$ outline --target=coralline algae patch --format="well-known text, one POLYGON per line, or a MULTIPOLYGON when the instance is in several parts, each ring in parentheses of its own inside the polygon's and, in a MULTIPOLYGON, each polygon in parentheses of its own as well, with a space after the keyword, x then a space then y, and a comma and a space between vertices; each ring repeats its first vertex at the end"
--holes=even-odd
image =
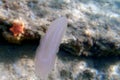
POLYGON ((2 38, 3 37, 10 43, 20 44, 22 41, 27 40, 39 40, 40 36, 38 33, 26 28, 26 26, 23 20, 21 19, 15 19, 11 21, 4 20, 4 22, 1 18, 0 28, 1 26, 0 30, 2 31, 0 34, 2 34, 2 38), (7 25, 5 24, 9 24, 9 26, 7 25))

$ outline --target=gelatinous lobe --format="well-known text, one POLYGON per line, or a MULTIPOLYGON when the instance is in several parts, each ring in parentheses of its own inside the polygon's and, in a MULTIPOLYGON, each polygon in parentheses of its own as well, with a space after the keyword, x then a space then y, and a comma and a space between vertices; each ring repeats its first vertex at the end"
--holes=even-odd
POLYGON ((35 71, 37 76, 43 80, 45 80, 48 76, 48 75, 54 66, 56 55, 57 51, 58 53, 60 42, 61 44, 61 40, 66 30, 67 26, 67 19, 64 17, 60 17, 62 18, 57 19, 54 21, 52 23, 49 27, 44 37, 41 39, 40 44, 37 49, 35 59, 35 71))

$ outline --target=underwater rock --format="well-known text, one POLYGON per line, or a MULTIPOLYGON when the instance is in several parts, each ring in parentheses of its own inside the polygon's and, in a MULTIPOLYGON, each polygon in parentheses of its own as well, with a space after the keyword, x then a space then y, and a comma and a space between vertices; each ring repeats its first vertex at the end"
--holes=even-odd
POLYGON ((5 40, 9 42, 9 43, 20 44, 25 41, 25 42, 30 41, 35 41, 40 39, 40 36, 43 34, 40 35, 36 32, 29 29, 26 29, 25 24, 24 26, 24 22, 22 22, 19 20, 10 21, 5 19, 5 20, 1 18, 0 27, 1 33, 0 31, 1 37, 2 39, 2 37, 6 39, 5 40))
POLYGON ((77 40, 79 39, 75 40, 72 39, 66 41, 68 42, 66 42, 61 44, 60 49, 66 52, 77 56, 82 56, 80 55, 87 56, 99 56, 97 57, 104 56, 116 56, 120 55, 120 46, 118 46, 120 43, 112 42, 108 40, 100 38, 101 39, 87 38, 86 36, 86 40, 82 41, 77 40))
POLYGON ((46 1, 48 2, 42 0, 38 1, 39 0, 32 1, 34 0, 23 1, 19 1, 13 0, 13 2, 9 1, 1 1, 2 5, 1 4, 0 13, 0 36, 3 36, 8 42, 13 43, 22 43, 23 41, 30 40, 36 40, 40 39, 40 36, 44 35, 45 31, 46 31, 47 27, 50 23, 52 21, 60 16, 66 16, 68 20, 68 26, 66 36, 69 38, 65 38, 65 42, 63 41, 61 45, 61 49, 67 52, 78 56, 82 55, 87 56, 98 56, 119 55, 120 53, 120 31, 119 24, 120 26, 119 11, 116 9, 110 11, 110 12, 107 10, 111 4, 113 8, 115 8, 113 3, 112 5, 110 1, 95 1, 95 5, 94 3, 93 5, 94 1, 85 1, 81 0, 71 1, 70 0, 64 1, 66 0, 58 1, 46 1), (15 28, 15 25, 13 25, 16 19, 18 19, 18 22, 22 22, 23 27, 15 28), (100 6, 102 5, 97 6, 99 2, 103 5, 107 5, 105 6, 100 6), (23 18, 20 21, 19 18, 23 18))
POLYGON ((0 0, 0 80, 36 80, 34 70, 34 58, 35 50, 38 44, 37 42, 37 45, 32 44, 33 41, 38 42, 39 42, 40 37, 46 32, 47 27, 52 21, 61 16, 66 16, 68 20, 68 26, 67 31, 63 40, 60 47, 60 51, 58 53, 57 58, 53 72, 47 80, 120 80, 120 56, 119 58, 120 52, 120 9, 119 11, 120 5, 119 7, 120 1, 118 0, 0 0), (23 27, 24 32, 23 33, 21 29, 20 31, 20 35, 14 35, 13 30, 9 30, 13 26, 12 24, 14 20, 21 18, 24 23, 24 29, 23 27), (8 43, 21 44, 19 45, 8 44, 8 43), (7 45, 1 43, 3 42, 7 43, 7 45), (21 45, 22 43, 25 45, 21 45), (26 43, 29 42, 29 44, 26 43))

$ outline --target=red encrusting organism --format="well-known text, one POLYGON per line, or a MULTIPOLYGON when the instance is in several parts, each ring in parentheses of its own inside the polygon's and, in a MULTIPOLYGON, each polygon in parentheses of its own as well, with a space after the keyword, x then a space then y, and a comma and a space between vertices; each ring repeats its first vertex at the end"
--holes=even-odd
POLYGON ((24 22, 23 21, 16 19, 18 20, 14 20, 12 24, 12 28, 11 26, 10 30, 13 34, 15 37, 19 36, 19 35, 24 33, 24 27, 25 29, 24 22))

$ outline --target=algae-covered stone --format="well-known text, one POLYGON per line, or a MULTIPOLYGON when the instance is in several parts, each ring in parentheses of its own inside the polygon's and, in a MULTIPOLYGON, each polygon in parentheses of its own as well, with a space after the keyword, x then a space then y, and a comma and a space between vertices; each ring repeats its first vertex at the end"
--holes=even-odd
POLYGON ((49 80, 105 80, 120 80, 120 70, 119 72, 120 58, 119 56, 120 54, 120 7, 119 5, 120 1, 118 0, 0 0, 0 76, 1 80, 10 80, 8 79, 15 80, 32 80, 37 78, 35 78, 34 69, 34 62, 28 62, 34 60, 34 55, 37 45, 32 45, 33 40, 34 41, 38 43, 39 42, 35 39, 39 40, 41 36, 45 34, 47 28, 52 21, 61 16, 66 16, 68 20, 68 26, 67 31, 65 35, 65 37, 61 44, 60 49, 60 50, 57 56, 57 60, 53 71, 48 79, 49 80), (10 29, 12 26, 12 22, 17 19, 18 19, 21 18, 24 23, 25 27, 25 32, 15 37, 10 29), (7 42, 11 43, 20 44, 16 46, 17 45, 9 44, 5 45, 1 43, 3 42, 7 42), (22 45, 21 44, 25 41, 27 41, 22 45), (26 44, 26 42, 29 42, 29 44, 26 44))

